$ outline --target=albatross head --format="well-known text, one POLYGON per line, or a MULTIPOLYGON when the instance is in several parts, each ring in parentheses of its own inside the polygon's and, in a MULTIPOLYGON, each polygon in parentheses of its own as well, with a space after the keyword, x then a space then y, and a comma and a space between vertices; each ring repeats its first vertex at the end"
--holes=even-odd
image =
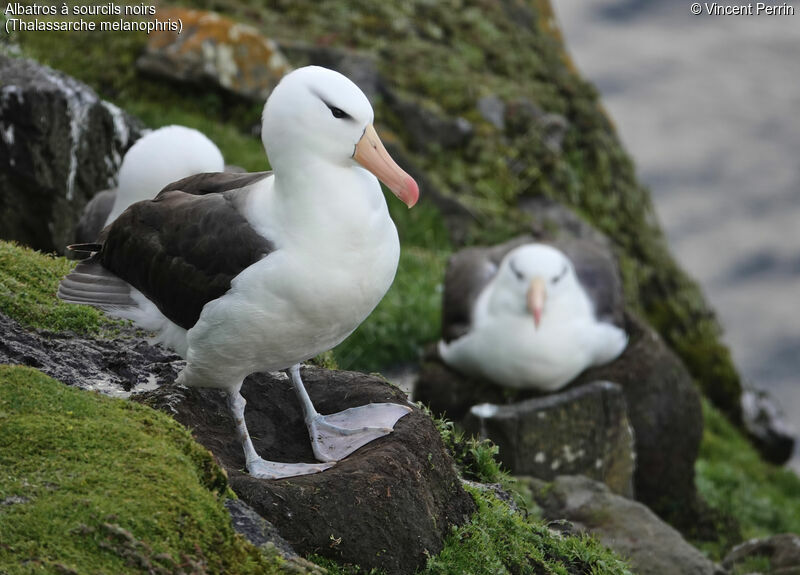
POLYGON ((416 202, 419 194, 417 183, 392 160, 382 144, 373 126, 374 112, 366 96, 352 81, 337 72, 317 66, 308 66, 294 71, 285 76, 271 94, 265 105, 262 122, 262 140, 274 170, 279 173, 282 164, 305 161, 312 158, 338 165, 348 166, 357 163, 371 172, 399 198, 411 208, 416 202))
POLYGON ((580 288, 571 262, 561 251, 543 244, 526 244, 511 251, 505 256, 495 279, 491 305, 496 309, 502 309, 516 313, 530 313, 537 328, 540 324, 546 308, 566 300, 580 288))

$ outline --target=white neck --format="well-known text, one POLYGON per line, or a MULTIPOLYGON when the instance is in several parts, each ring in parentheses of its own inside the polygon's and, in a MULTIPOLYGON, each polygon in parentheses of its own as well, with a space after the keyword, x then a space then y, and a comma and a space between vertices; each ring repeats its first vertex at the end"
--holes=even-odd
POLYGON ((392 240, 384 237, 389 229, 396 239, 396 233, 377 179, 354 162, 347 166, 342 166, 312 158, 299 169, 276 169, 270 186, 256 193, 247 217, 263 234, 277 244, 311 249, 317 252, 329 249, 340 252, 338 257, 343 257, 342 249, 349 251, 361 249, 364 245, 392 240))

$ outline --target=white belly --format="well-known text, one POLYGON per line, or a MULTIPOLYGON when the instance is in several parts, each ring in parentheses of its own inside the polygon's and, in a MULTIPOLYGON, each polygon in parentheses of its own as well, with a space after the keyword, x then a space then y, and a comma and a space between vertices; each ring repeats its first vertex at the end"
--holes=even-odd
POLYGON ((445 362, 465 373, 478 373, 501 385, 514 388, 526 388, 550 391, 560 388, 590 364, 590 358, 579 342, 579 324, 559 325, 557 329, 535 330, 532 318, 526 317, 505 319, 489 322, 441 349, 445 362))

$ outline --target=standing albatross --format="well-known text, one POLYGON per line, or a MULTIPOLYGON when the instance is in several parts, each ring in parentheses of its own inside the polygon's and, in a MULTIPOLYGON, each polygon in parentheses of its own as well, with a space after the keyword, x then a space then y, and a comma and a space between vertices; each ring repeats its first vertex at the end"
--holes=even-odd
POLYGON ((365 95, 347 77, 321 67, 305 67, 286 75, 266 101, 262 121, 262 140, 274 172, 247 174, 198 174, 168 185, 155 199, 134 204, 104 230, 98 245, 78 247, 95 253, 61 281, 58 294, 63 301, 95 305, 158 333, 161 340, 188 360, 177 382, 191 386, 226 389, 250 474, 267 479, 321 472, 359 447, 392 431, 393 425, 411 409, 399 404, 371 404, 324 416, 316 412, 304 388, 298 364, 340 343, 370 314, 393 282, 399 258, 399 240, 377 178, 411 208, 420 195, 416 182, 389 157, 372 125, 374 113, 365 95), (326 464, 282 463, 263 460, 255 451, 244 420, 245 401, 239 392, 245 376, 255 372, 287 369, 301 402, 316 458, 326 464))

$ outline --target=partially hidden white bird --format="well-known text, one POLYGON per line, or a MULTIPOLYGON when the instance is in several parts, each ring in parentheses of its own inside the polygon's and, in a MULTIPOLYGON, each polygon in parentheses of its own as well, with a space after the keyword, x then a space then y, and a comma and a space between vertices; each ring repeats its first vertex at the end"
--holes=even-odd
POLYGON ((154 198, 164 187, 171 183, 194 174, 224 171, 223 155, 215 144, 198 130, 178 125, 170 125, 149 132, 136 141, 125 154, 119 168, 117 188, 97 193, 86 206, 76 229, 76 241, 82 243, 95 241, 103 227, 111 223, 133 203, 154 198))
POLYGON ((572 263, 561 251, 544 244, 526 244, 511 251, 503 259, 496 274, 476 299, 472 313, 472 323, 469 331, 457 339, 439 342, 439 352, 445 363, 466 374, 476 374, 505 387, 551 391, 561 388, 588 367, 609 362, 619 356, 627 345, 627 334, 614 325, 597 321, 591 301, 577 279, 572 263))
POLYGON ((345 76, 321 67, 305 67, 286 75, 267 100, 262 119, 262 140, 274 172, 243 174, 199 174, 168 185, 154 200, 135 203, 106 228, 98 245, 76 247, 94 254, 62 280, 58 294, 65 301, 99 306, 160 334, 160 338, 188 361, 177 380, 179 384, 226 389, 249 472, 256 477, 281 478, 323 471, 359 447, 392 431, 397 420, 411 411, 407 405, 378 402, 326 416, 316 412, 300 378, 299 363, 339 344, 370 314, 392 284, 399 259, 399 240, 377 177, 410 208, 420 196, 417 183, 390 158, 373 127, 373 110, 365 95, 345 76), (286 463, 263 460, 255 451, 244 418, 245 401, 239 392, 245 376, 255 372, 287 369, 302 404, 316 459, 326 463, 286 463))

